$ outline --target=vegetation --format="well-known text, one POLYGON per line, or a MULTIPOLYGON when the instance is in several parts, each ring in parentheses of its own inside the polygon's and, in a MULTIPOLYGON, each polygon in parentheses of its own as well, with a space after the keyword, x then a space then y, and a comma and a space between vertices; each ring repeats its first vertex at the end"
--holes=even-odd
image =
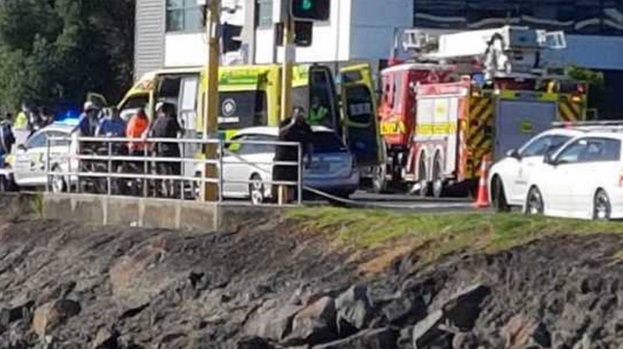
POLYGON ((0 109, 13 111, 25 100, 34 104, 52 107, 62 104, 77 105, 84 99, 88 91, 103 93, 109 99, 117 99, 131 81, 132 77, 134 22, 134 0, 0 0, 0 109))
POLYGON ((623 225, 615 223, 546 218, 536 218, 515 214, 496 215, 483 213, 436 214, 362 210, 354 210, 316 207, 297 209, 289 213, 290 218, 299 220, 304 227, 315 232, 319 231, 334 235, 336 243, 370 249, 392 247, 420 251, 424 261, 431 261, 445 254, 463 250, 472 250, 478 252, 494 252, 507 249, 549 236, 568 234, 584 234, 623 233, 623 225))

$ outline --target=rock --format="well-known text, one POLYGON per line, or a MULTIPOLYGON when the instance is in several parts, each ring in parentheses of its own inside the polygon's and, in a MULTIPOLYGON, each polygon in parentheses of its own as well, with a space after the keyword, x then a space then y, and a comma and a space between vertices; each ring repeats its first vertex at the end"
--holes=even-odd
POLYGON ((241 339, 237 344, 236 348, 239 349, 274 349, 275 347, 269 343, 269 342, 262 338, 253 336, 255 337, 249 337, 241 339))
POLYGON ((371 329, 362 331, 359 333, 350 337, 336 341, 312 347, 315 349, 363 349, 361 348, 370 349, 397 349, 396 343, 397 337, 395 332, 388 328, 382 328, 380 329, 371 329))
POLYGON ((412 336, 413 348, 417 349, 428 348, 428 345, 434 342, 438 336, 445 334, 443 331, 439 329, 439 323, 444 319, 443 313, 440 309, 430 314, 423 320, 416 324, 413 329, 412 336))
POLYGON ((369 299, 367 286, 363 285, 355 285, 339 296, 335 301, 337 314, 337 326, 338 332, 341 337, 351 335, 359 330, 363 330, 373 316, 373 308, 369 299))
POLYGON ((324 297, 313 303, 302 310, 294 317, 292 325, 292 332, 284 343, 287 346, 292 346, 306 344, 316 344, 328 342, 336 338, 336 312, 334 300, 330 297, 324 297))
POLYGON ((40 294, 36 300, 35 305, 38 307, 47 303, 54 301, 58 299, 63 299, 68 297, 73 291, 77 285, 75 281, 69 281, 56 286, 52 288, 46 290, 40 294))
POLYGON ((36 309, 33 321, 33 329, 40 337, 44 337, 50 330, 63 323, 68 319, 79 314, 81 310, 81 307, 79 303, 75 301, 65 299, 61 299, 56 301, 48 303, 36 309))
POLYGON ((279 342, 285 339, 290 333, 292 329, 292 323, 295 316, 302 308, 298 306, 287 305, 266 310, 265 308, 260 308, 255 316, 246 324, 244 333, 252 337, 254 336, 279 342))
POLYGON ((407 325, 413 325, 426 316, 426 306, 421 297, 417 296, 413 299, 409 298, 399 298, 392 301, 383 308, 383 313, 388 322, 392 325, 396 325, 400 327, 407 325))
POLYGON ((30 312, 32 307, 34 306, 34 302, 29 301, 21 305, 11 308, 6 308, 0 309, 0 326, 5 327, 16 321, 29 317, 30 312))
POLYGON ((444 304, 443 309, 444 315, 453 326, 457 327, 460 331, 467 332, 472 330, 480 314, 482 302, 489 293, 491 289, 481 284, 476 284, 461 290, 448 301, 444 304))
POLYGON ((478 349, 478 343, 477 338, 475 334, 471 332, 463 332, 455 334, 452 343, 452 349, 478 349))
POLYGON ((97 333, 96 337, 92 344, 93 349, 115 349, 119 348, 118 337, 119 339, 119 334, 116 329, 101 328, 97 333))
POLYGON ((544 324, 539 322, 534 319, 523 314, 518 314, 509 320, 502 330, 502 334, 506 340, 506 348, 522 348, 526 346, 538 345, 539 346, 549 348, 551 345, 551 336, 544 324))
POLYGON ((400 330, 399 337, 397 341, 398 347, 401 348, 412 348, 412 344, 413 342, 412 338, 413 332, 413 326, 409 326, 404 328, 400 330))

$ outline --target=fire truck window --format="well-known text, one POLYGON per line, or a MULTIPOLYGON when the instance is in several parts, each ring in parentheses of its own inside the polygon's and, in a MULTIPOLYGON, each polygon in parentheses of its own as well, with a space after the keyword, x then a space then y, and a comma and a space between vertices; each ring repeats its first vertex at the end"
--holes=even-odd
POLYGON ((372 104, 372 97, 369 90, 366 86, 361 85, 348 88, 346 92, 347 96, 346 97, 348 114, 350 121, 358 123, 369 123, 372 119, 373 115, 372 104))
POLYGON ((219 93, 220 106, 218 122, 220 130, 225 130, 240 129, 255 126, 263 126, 267 125, 266 99, 266 95, 264 91, 238 91, 234 92, 223 92, 219 93))

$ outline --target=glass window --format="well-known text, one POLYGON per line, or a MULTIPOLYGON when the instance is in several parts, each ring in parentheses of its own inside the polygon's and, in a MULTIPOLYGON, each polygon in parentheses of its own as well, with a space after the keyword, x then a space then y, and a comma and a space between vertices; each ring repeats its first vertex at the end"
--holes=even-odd
POLYGON ((520 152, 520 156, 524 157, 541 156, 549 152, 553 152, 557 150, 571 138, 569 136, 557 135, 548 135, 542 137, 535 140, 529 144, 520 152))
POLYGON ((48 146, 47 145, 47 136, 44 132, 40 132, 29 140, 26 145, 28 149, 39 148, 48 146))
POLYGON ((563 150, 556 161, 559 164, 563 164, 587 162, 608 161, 620 161, 620 149, 621 145, 620 141, 611 139, 604 139, 592 138, 590 139, 582 139, 573 143, 563 150))
POLYGON ((149 101, 149 95, 138 95, 129 98, 122 106, 120 110, 120 114, 121 118, 127 122, 137 113, 139 109, 144 109, 147 105, 149 101))
POLYGON ((372 109, 372 97, 370 91, 366 85, 357 85, 355 86, 346 88, 346 102, 349 120, 354 122, 361 123, 370 123, 374 116, 374 111, 372 109))
POLYGON ((224 92, 219 93, 220 104, 219 117, 219 128, 222 130, 232 130, 255 126, 263 126, 267 125, 267 110, 266 95, 264 91, 254 90, 256 91, 246 91, 224 92))
POLYGON ((71 140, 69 139, 70 135, 67 133, 59 131, 50 131, 48 132, 47 133, 48 137, 53 138, 66 138, 68 139, 58 140, 51 140, 50 142, 51 146, 68 146, 71 144, 71 140))
MULTIPOLYGON (((260 154, 268 154, 275 153, 276 147, 274 144, 243 144, 239 154, 247 155, 260 154)), ((250 135, 245 139, 246 141, 265 142, 276 142, 278 137, 267 135, 250 135)))
POLYGON ((272 28, 273 23, 273 0, 257 0, 256 5, 256 26, 262 29, 272 28))
POLYGON ((343 152, 347 151, 347 150, 344 144, 338 137, 334 132, 319 131, 313 133, 312 141, 314 149, 313 150, 314 153, 328 153, 343 152))
POLYGON ((197 4, 197 0, 167 0, 166 19, 166 28, 167 32, 189 32, 200 31, 204 26, 204 22, 203 7, 197 4))

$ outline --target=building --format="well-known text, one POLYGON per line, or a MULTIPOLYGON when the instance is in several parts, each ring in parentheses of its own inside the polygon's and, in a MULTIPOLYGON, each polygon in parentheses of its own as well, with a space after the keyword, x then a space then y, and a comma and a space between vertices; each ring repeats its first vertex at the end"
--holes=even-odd
MULTIPOLYGON (((333 0, 330 20, 316 25, 313 33, 314 37, 312 47, 296 49, 296 61, 301 62, 313 62, 332 63, 361 60, 379 61, 387 58, 393 43, 394 32, 399 28, 410 27, 413 21, 413 0, 333 0)), ((206 49, 202 10, 197 0, 137 0, 135 71, 135 78, 148 71, 166 67, 183 67, 200 66, 206 62, 206 49)), ((275 51, 273 44, 275 36, 273 21, 274 0, 222 0, 224 9, 221 22, 242 26, 241 39, 243 43, 245 60, 249 63, 265 63, 280 62, 283 54, 282 48, 275 51)))
MULTIPOLYGON (((599 105, 602 116, 623 118, 623 98, 618 97, 623 89, 623 0, 332 0, 331 20, 316 25, 313 33, 314 39, 311 47, 296 49, 296 61, 301 62, 322 62, 336 67, 342 62, 364 60, 378 65, 388 58, 396 32, 401 28, 416 27, 443 32, 498 27, 508 24, 522 25, 551 30, 566 31, 568 47, 563 57, 566 63, 605 72, 606 81, 599 105)), ((137 0, 135 67, 136 78, 147 71, 163 68, 203 66, 206 59, 206 49, 201 0, 137 0)), ((243 27, 240 36, 243 45, 241 60, 254 64, 280 62, 283 49, 274 50, 273 8, 277 0, 223 0, 222 22, 243 27)))

